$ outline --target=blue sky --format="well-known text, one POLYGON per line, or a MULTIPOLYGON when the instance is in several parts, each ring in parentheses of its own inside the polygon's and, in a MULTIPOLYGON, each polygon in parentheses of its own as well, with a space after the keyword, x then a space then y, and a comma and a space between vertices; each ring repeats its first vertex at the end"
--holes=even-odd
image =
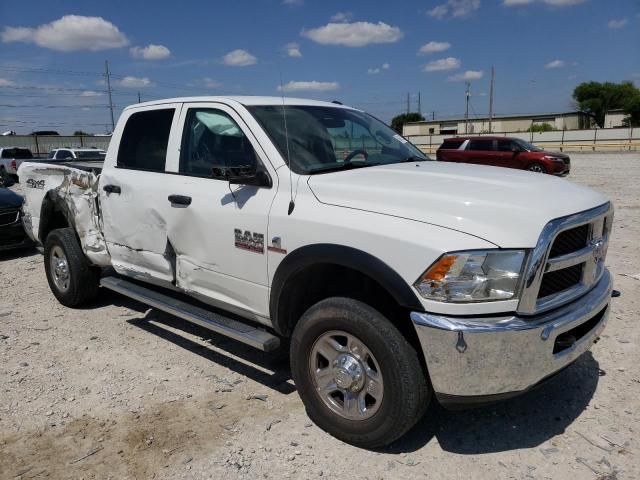
POLYGON ((495 66, 495 112, 503 114, 571 110, 571 91, 577 83, 588 80, 640 82, 640 1, 631 0, 450 0, 392 2, 291 0, 173 2, 158 0, 152 3, 114 0, 108 1, 58 1, 0 2, 0 130, 14 129, 21 133, 49 127, 66 133, 77 128, 99 133, 108 128, 109 116, 102 75, 105 59, 110 63, 117 117, 122 106, 136 102, 139 91, 143 100, 183 95, 222 94, 279 95, 280 73, 286 95, 341 101, 365 109, 385 120, 406 109, 407 93, 411 93, 412 111, 417 109, 417 92, 421 92, 422 114, 438 118, 459 115, 464 111, 464 81, 472 81, 472 114, 487 113, 490 69, 495 66))

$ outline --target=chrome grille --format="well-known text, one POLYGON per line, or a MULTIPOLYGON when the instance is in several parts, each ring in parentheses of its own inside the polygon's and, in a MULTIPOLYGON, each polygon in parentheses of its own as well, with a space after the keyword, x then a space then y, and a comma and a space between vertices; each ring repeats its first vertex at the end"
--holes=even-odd
POLYGON ((613 216, 613 207, 608 203, 597 208, 551 221, 545 227, 536 246, 531 253, 525 271, 523 289, 517 312, 524 314, 536 314, 559 306, 573 300, 588 291, 600 278, 604 270, 604 264, 613 216))

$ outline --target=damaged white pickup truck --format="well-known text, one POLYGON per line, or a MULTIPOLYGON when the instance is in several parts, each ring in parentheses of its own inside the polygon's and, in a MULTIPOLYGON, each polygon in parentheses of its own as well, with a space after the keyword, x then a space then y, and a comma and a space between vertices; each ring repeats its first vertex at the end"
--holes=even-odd
POLYGON ((403 435, 421 418, 433 396, 445 406, 488 402, 522 393, 570 364, 597 340, 609 313, 613 282, 604 262, 613 220, 613 206, 599 193, 555 177, 492 167, 435 162, 382 123, 364 112, 338 104, 304 100, 257 97, 196 97, 139 104, 125 109, 115 129, 102 171, 50 164, 23 163, 18 171, 26 193, 24 222, 29 234, 44 247, 46 273, 52 292, 62 304, 73 307, 95 298, 102 286, 262 350, 272 351, 290 343, 292 376, 310 417, 323 429, 352 444, 368 447, 386 445, 403 435))

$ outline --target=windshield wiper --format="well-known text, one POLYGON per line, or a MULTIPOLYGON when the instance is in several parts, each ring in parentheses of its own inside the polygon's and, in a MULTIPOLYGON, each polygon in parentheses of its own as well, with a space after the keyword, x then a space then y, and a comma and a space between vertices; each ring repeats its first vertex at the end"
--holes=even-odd
POLYGON ((427 161, 430 159, 426 157, 421 157, 414 155, 413 155, 405 158, 401 163, 413 162, 418 161, 427 161))
POLYGON ((333 165, 328 167, 321 167, 309 170, 307 174, 322 173, 327 173, 335 171, 347 170, 352 169, 372 166, 375 164, 359 163, 345 162, 345 163, 333 165))

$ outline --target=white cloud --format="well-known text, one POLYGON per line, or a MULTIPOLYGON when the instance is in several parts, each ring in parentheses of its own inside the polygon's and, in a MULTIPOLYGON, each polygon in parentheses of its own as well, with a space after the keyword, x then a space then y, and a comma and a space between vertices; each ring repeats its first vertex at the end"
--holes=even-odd
POLYGON ((328 45, 343 45, 349 47, 362 47, 371 44, 394 43, 401 39, 403 34, 400 28, 392 26, 382 22, 375 23, 365 22, 355 22, 353 23, 330 23, 324 26, 309 30, 302 31, 301 35, 310 39, 317 43, 328 45))
POLYGON ((378 74, 382 72, 383 70, 387 70, 391 68, 389 63, 383 63, 380 67, 370 68, 367 71, 368 74, 378 74))
POLYGON ((620 29, 626 26, 628 22, 628 21, 625 17, 624 19, 616 20, 610 20, 607 24, 608 28, 613 29, 620 29))
POLYGON ((291 43, 286 44, 284 48, 287 55, 287 56, 291 57, 298 58, 303 56, 300 50, 300 46, 299 44, 295 42, 291 42, 291 43))
POLYGON ((15 82, 12 81, 8 79, 2 78, 0 78, 0 87, 8 87, 15 86, 15 82))
POLYGON ((223 58, 223 64, 231 66, 248 66, 257 63, 257 58, 251 54, 247 51, 242 49, 236 49, 226 54, 223 58))
POLYGON ((153 84, 149 78, 145 77, 126 76, 118 82, 118 85, 122 87, 133 88, 141 88, 153 86, 153 84))
POLYGON ((304 0, 282 0, 281 4, 282 3, 284 5, 302 5, 304 2, 304 0))
POLYGON ((462 65, 459 59, 453 57, 449 57, 429 62, 424 66, 423 70, 427 72, 441 71, 445 71, 459 68, 462 65))
POLYGON ((330 82, 308 81, 291 81, 283 86, 278 86, 278 91, 286 92, 303 91, 316 91, 320 92, 327 91, 331 91, 339 89, 339 82, 330 82))
POLYGON ((338 12, 330 18, 331 22, 341 23, 345 22, 349 22, 352 19, 353 15, 351 12, 338 12))
POLYGON ((452 17, 463 17, 468 15, 474 11, 480 9, 480 0, 449 0, 445 3, 437 6, 427 12, 428 15, 438 19, 442 19, 449 15, 452 17))
POLYGON ((534 2, 536 0, 503 0, 503 6, 508 6, 506 7, 513 6, 518 6, 530 4, 534 2))
POLYGON ((566 64, 563 60, 556 59, 545 64, 545 68, 548 69, 553 69, 562 68, 566 66, 566 64))
POLYGON ((218 88, 222 86, 222 83, 216 81, 209 77, 206 77, 202 79, 202 83, 204 87, 213 89, 218 88))
POLYGON ((95 97, 104 95, 104 93, 102 92, 93 91, 87 90, 88 91, 84 91, 79 95, 82 97, 95 97))
POLYGON ((418 54, 427 54, 440 52, 448 50, 451 46, 451 44, 447 42, 430 41, 419 48, 418 54))
POLYGON ((560 7, 577 5, 578 4, 583 3, 587 0, 543 0, 544 3, 552 6, 556 6, 560 7))
POLYGON ((101 17, 92 17, 73 15, 66 15, 55 21, 32 28, 24 27, 5 27, 1 35, 3 43, 18 42, 33 43, 41 47, 59 51, 89 50, 94 51, 124 47, 129 43, 127 38, 115 25, 101 17))
POLYGON ((147 60, 159 60, 168 58, 171 54, 170 50, 166 47, 162 45, 152 44, 147 45, 149 46, 143 47, 135 46, 130 49, 130 53, 133 58, 139 58, 147 60))
POLYGON ((448 80, 451 81, 467 81, 478 80, 483 77, 483 71, 468 70, 463 73, 457 74, 449 77, 448 80))

